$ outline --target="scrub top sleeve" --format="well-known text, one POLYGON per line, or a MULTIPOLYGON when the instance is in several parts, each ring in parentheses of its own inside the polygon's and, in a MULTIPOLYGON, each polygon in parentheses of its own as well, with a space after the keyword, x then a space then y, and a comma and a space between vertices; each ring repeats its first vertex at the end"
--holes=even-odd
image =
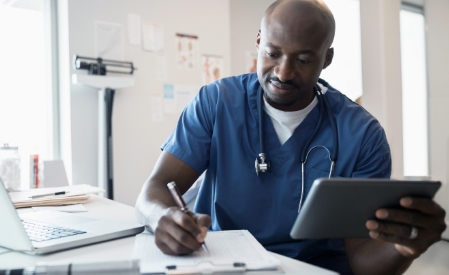
POLYGON ((210 85, 201 88, 199 93, 192 100, 183 111, 179 119, 177 126, 169 137, 161 147, 161 149, 167 151, 187 164, 194 169, 197 173, 201 174, 207 169, 209 162, 209 157, 211 140, 215 116, 214 112, 217 98, 214 86, 210 85))
POLYGON ((351 177, 358 178, 390 178, 391 172, 391 157, 390 148, 388 144, 384 130, 378 122, 370 126, 365 136, 355 168, 351 177))

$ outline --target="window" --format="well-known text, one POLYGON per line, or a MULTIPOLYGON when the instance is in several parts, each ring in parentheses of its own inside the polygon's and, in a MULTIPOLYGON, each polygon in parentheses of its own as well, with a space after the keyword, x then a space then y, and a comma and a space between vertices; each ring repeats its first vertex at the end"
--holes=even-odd
POLYGON ((361 43, 360 24, 360 5, 359 0, 324 0, 334 15, 336 22, 336 32, 334 41, 332 46, 335 52, 334 58, 332 64, 322 72, 320 77, 328 82, 337 89, 354 101, 362 96, 363 92, 362 81, 361 43))
POLYGON ((403 4, 400 14, 401 48, 402 85, 403 123, 403 145, 404 177, 425 177, 429 176, 428 160, 428 123, 427 100, 426 58, 425 39, 425 22, 422 9, 417 7, 403 4))
POLYGON ((56 53, 51 38, 51 0, 5 0, 0 2, 0 33, 1 37, 0 52, 0 144, 8 143, 12 146, 18 146, 21 157, 21 165, 22 171, 21 176, 22 188, 27 188, 29 184, 29 170, 30 154, 39 154, 39 159, 53 159, 55 155, 55 129, 53 120, 56 116, 54 110, 56 100, 53 95, 52 60, 52 54, 56 53))

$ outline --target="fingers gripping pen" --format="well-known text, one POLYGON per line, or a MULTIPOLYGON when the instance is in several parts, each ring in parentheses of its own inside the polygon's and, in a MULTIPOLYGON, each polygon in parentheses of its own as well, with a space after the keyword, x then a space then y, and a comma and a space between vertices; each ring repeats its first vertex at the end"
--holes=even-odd
MULTIPOLYGON (((187 206, 183 199, 181 194, 179 190, 174 182, 171 182, 167 184, 167 186, 173 198, 180 209, 181 211, 190 215, 194 215, 189 211, 187 206)), ((206 253, 210 255, 205 243, 204 241, 202 244, 202 247, 206 253)))

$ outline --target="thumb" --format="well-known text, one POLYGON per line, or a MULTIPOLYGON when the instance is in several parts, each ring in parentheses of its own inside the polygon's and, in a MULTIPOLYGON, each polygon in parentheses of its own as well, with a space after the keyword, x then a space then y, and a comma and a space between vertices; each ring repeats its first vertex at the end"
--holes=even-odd
POLYGON ((204 240, 207 234, 208 228, 210 227, 211 223, 211 218, 209 215, 203 214, 195 214, 194 217, 194 219, 196 222, 201 231, 201 232, 197 237, 197 241, 201 243, 205 241, 204 240))

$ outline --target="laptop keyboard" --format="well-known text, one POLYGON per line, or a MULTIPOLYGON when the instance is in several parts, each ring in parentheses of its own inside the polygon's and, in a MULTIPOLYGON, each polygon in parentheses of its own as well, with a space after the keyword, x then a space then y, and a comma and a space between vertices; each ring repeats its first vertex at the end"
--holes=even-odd
POLYGON ((55 227, 32 221, 28 221, 22 220, 22 223, 31 241, 39 242, 53 239, 57 239, 70 236, 86 233, 86 232, 78 230, 60 227, 55 227))

